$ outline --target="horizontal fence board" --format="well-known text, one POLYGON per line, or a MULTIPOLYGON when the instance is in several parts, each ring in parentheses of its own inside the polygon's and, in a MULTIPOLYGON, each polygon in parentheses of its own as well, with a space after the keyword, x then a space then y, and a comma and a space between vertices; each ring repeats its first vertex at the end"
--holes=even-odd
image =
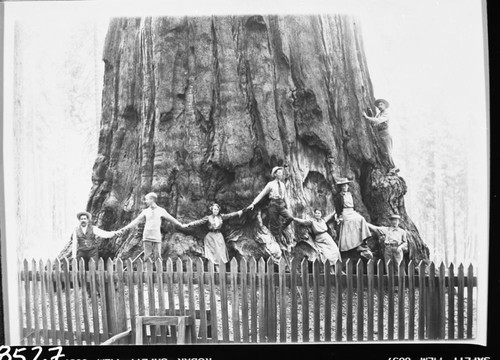
MULTIPOLYGON (((449 287, 452 285, 456 287, 459 285, 459 281, 464 281, 463 283, 464 288, 470 287, 477 288, 477 276, 473 276, 472 278, 464 277, 463 280, 460 280, 458 276, 451 278, 447 276, 445 279, 445 286, 449 287)), ((189 275, 185 273, 180 274, 174 273, 172 276, 172 283, 176 284, 180 281, 186 283, 189 275)), ((21 281, 25 281, 27 279, 32 282, 33 276, 31 269, 28 275, 21 273, 21 281)), ((221 275, 215 272, 215 284, 220 286, 221 280, 221 275)), ((205 272, 202 278, 205 285, 209 284, 209 274, 205 272)), ((153 283, 157 284, 159 280, 156 269, 152 272, 154 276, 153 283)), ((290 288, 290 273, 286 273, 286 286, 290 288)), ((307 278, 310 285, 313 281, 313 274, 310 272, 307 278)), ((279 280, 279 274, 277 273, 273 275, 273 280, 276 284, 279 280)), ((227 272, 225 275, 226 283, 230 281, 231 273, 227 272)), ((134 271, 134 283, 138 283, 138 275, 137 271, 134 271)), ((238 272, 237 284, 241 286, 241 272, 238 272)), ((346 284, 346 275, 343 275, 341 279, 344 288, 346 284)), ((421 279, 415 278, 415 285, 419 288, 421 279)), ((367 274, 363 274, 362 279, 363 283, 367 283, 367 274)), ((166 284, 166 269, 163 273, 162 281, 166 284)), ((321 286, 325 286, 325 281, 323 277, 318 284, 321 286)), ((357 275, 353 280, 353 286, 357 288, 357 275)), ((394 279, 394 287, 399 285, 397 276, 394 279)), ((118 281, 118 275, 113 273, 113 278, 115 282, 118 281)), ((198 277, 193 280, 194 284, 198 284, 200 280, 198 277)), ((408 273, 404 277, 405 283, 408 283, 408 273)), ((302 284, 302 277, 297 280, 300 287, 302 284)), ((40 276, 38 273, 34 277, 40 282, 40 276)), ((64 281, 64 274, 58 274, 62 281, 64 281)), ((333 286, 336 280, 332 277, 330 281, 333 286)), ((383 278, 384 284, 387 284, 388 278, 383 278)), ((57 277, 55 275, 53 281, 55 285, 57 277)), ((424 278, 424 283, 428 283, 428 278, 424 278)), ((249 279, 250 274, 247 274, 247 282, 249 279)), ((106 277, 109 277, 107 271, 105 271, 106 277)), ((131 271, 127 268, 124 272, 131 271)))

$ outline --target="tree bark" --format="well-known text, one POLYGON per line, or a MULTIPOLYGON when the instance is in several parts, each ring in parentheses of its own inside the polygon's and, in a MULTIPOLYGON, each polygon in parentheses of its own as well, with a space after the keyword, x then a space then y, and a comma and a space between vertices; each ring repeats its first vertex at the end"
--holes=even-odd
MULTIPOLYGON (((374 99, 358 19, 348 16, 323 15, 319 16, 256 16, 127 18, 111 20, 104 51, 105 70, 99 150, 92 177, 93 183, 87 209, 96 219, 97 225, 105 229, 117 229, 131 221, 144 206, 140 199, 151 190, 159 194, 158 203, 182 222, 198 219, 207 213, 209 204, 216 201, 225 213, 247 207, 270 179, 270 170, 277 165, 285 166, 286 185, 292 213, 299 218, 310 215, 315 207, 327 213, 333 211, 332 199, 336 192, 335 179, 349 176, 353 181, 351 189, 359 212, 370 222, 380 225, 389 225, 388 214, 396 212, 402 216, 401 226, 409 232, 410 259, 428 259, 428 250, 405 210, 404 195, 407 190, 405 180, 395 175, 388 175, 379 149, 376 131, 362 116, 362 111, 373 108, 374 99)), ((266 223, 266 202, 240 217, 229 221, 222 227, 230 255, 240 257, 269 256, 265 241, 259 238, 266 223), (261 208, 263 222, 258 219, 257 213, 261 208)), ((206 229, 182 232, 166 225, 163 240, 163 257, 198 256, 203 254, 202 240, 206 229)), ((101 256, 134 257, 141 251, 140 230, 138 234, 101 242, 101 256)), ((298 238, 298 229, 293 224, 286 232, 293 245, 298 238)))

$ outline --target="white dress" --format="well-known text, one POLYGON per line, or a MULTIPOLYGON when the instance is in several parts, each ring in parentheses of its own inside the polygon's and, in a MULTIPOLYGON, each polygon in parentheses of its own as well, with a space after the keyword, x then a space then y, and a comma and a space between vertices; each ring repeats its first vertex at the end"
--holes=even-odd
POLYGON ((371 234, 366 221, 361 215, 354 210, 354 205, 352 195, 349 191, 344 194, 344 207, 342 214, 343 221, 340 226, 339 239, 340 251, 347 251, 355 248, 362 244, 363 240, 371 236, 371 234))

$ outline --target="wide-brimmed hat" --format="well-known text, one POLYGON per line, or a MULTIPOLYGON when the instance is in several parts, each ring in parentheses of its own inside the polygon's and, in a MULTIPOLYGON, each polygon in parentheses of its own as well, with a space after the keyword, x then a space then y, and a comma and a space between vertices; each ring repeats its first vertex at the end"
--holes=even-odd
POLYGON ((274 177, 274 176, 277 171, 281 169, 282 170, 284 170, 284 168, 280 166, 277 166, 273 168, 271 172, 271 176, 274 177))
POLYGON ((353 182, 347 178, 340 178, 336 181, 336 185, 340 185, 345 184, 353 182))
POLYGON ((80 218, 80 216, 85 215, 87 216, 88 220, 91 220, 92 216, 89 212, 83 211, 82 212, 78 212, 77 215, 76 214, 78 221, 80 218))
POLYGON ((378 99, 376 100, 375 101, 375 106, 376 106, 380 103, 384 103, 387 109, 389 106, 389 102, 387 100, 383 99, 378 99))
POLYGON ((402 218, 400 216, 396 214, 393 214, 388 217, 391 219, 398 219, 402 218))

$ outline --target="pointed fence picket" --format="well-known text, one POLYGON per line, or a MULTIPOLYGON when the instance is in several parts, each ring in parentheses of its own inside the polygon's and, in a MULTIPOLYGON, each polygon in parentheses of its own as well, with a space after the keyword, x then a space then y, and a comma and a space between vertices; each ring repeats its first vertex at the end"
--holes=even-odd
MULTIPOLYGON (((146 261, 100 259, 97 264, 91 261, 86 269, 83 261, 24 261, 19 272, 20 303, 19 307, 22 341, 26 345, 90 345, 99 344, 128 329, 135 333, 135 316, 186 315, 194 319, 191 342, 206 343, 322 342, 341 341, 470 339, 476 335, 477 279, 474 275, 474 267, 459 265, 456 273, 454 265, 424 263, 395 266, 389 262, 387 268, 382 261, 335 263, 291 259, 291 263, 249 259, 234 260, 217 268, 210 262, 186 260, 146 261)), ((176 343, 176 328, 148 326, 143 333, 143 344, 176 343)), ((122 339, 120 343, 131 343, 132 335, 122 339)))

